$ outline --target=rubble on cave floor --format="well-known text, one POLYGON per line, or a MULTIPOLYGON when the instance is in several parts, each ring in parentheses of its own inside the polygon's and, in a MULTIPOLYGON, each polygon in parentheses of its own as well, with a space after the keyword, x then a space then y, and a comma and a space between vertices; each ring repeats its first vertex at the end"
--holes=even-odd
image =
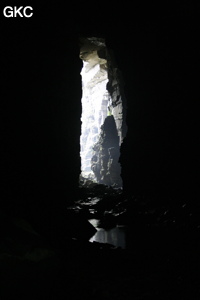
POLYGON ((199 232, 200 228, 200 224, 197 211, 183 198, 178 201, 174 198, 168 199, 163 196, 155 197, 148 197, 143 195, 137 196, 125 194, 122 189, 95 183, 91 181, 86 181, 84 185, 80 186, 78 199, 68 208, 77 212, 78 214, 83 215, 88 219, 96 219, 100 220, 101 227, 120 225, 126 225, 139 231, 145 229, 157 231, 162 230, 166 232, 172 232, 175 230, 187 233, 191 230, 199 232))
POLYGON ((86 235, 85 239, 73 238, 68 238, 58 245, 56 239, 52 239, 51 247, 42 234, 38 234, 28 223, 9 218, 5 213, 1 212, 1 225, 2 233, 0 247, 1 282, 3 283, 0 293, 4 292, 5 297, 0 299, 13 299, 22 294, 26 295, 26 299, 39 298, 39 297, 55 299, 82 299, 84 295, 89 299, 114 299, 118 300, 125 299, 173 299, 173 295, 178 299, 199 299, 200 294, 199 285, 199 235, 199 224, 194 211, 186 202, 181 201, 172 207, 168 201, 163 201, 162 205, 157 201, 143 196, 139 197, 125 195, 122 190, 95 184, 91 188, 83 187, 79 189, 79 198, 68 208, 70 219, 68 223, 68 227, 75 213, 77 222, 80 216, 84 222, 80 221, 80 227, 74 228, 80 233, 87 228, 86 220, 92 216, 98 216, 101 221, 100 225, 108 225, 109 221, 116 223, 125 223, 129 226, 128 235, 128 247, 124 251, 111 245, 98 243, 89 243, 86 235))

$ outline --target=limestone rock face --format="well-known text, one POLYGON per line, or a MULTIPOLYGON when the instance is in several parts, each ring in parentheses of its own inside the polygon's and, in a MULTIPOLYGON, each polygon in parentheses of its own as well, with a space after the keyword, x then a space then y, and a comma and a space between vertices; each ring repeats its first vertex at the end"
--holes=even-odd
POLYGON ((108 80, 107 89, 110 95, 111 100, 110 107, 109 107, 111 112, 114 117, 115 120, 118 133, 120 145, 122 143, 127 131, 126 120, 126 99, 124 94, 123 85, 123 80, 120 71, 116 65, 112 51, 109 51, 108 54, 108 60, 107 58, 108 64, 108 80))
POLYGON ((119 163, 120 147, 126 132, 125 123, 125 103, 123 95, 122 82, 119 71, 115 63, 112 55, 106 47, 104 39, 96 38, 81 39, 80 57, 83 62, 83 67, 81 72, 82 80, 82 116, 81 118, 82 126, 80 142, 81 146, 81 168, 83 176, 93 178, 99 183, 111 185, 115 184, 121 187, 122 183, 120 173, 121 168, 119 163))
POLYGON ((94 154, 92 158, 92 170, 94 173, 98 183, 102 183, 108 185, 114 185, 121 186, 122 184, 120 173, 121 169, 118 162, 120 154, 119 139, 115 121, 113 116, 108 116, 105 120, 103 125, 101 126, 101 130, 98 141, 93 147, 94 154))
MULTIPOLYGON (((100 46, 105 48, 105 45, 101 43, 100 45, 92 42, 87 39, 80 52, 80 57, 83 61, 83 66, 81 74, 82 78, 82 115, 81 119, 82 123, 81 146, 81 166, 82 172, 86 175, 91 173, 91 160, 93 153, 92 146, 97 142, 100 131, 100 127, 103 123, 107 115, 108 93, 106 89, 106 85, 108 81, 107 69, 106 64, 106 60, 99 57, 97 51, 100 46)), ((94 42, 98 42, 95 39, 94 42)))

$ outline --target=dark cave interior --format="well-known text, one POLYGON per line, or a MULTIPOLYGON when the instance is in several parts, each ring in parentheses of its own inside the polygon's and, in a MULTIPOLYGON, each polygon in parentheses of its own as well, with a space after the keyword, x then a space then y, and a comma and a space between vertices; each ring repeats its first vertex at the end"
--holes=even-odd
POLYGON ((0 255, 0 296, 2 300, 19 298, 33 299, 119 299, 171 299, 178 294, 180 299, 196 299, 200 296, 199 283, 199 271, 200 229, 198 187, 198 115, 196 106, 198 97, 197 56, 198 19, 195 8, 186 2, 181 5, 165 8, 144 7, 138 4, 131 8, 118 9, 110 12, 108 7, 104 17, 101 10, 91 15, 86 8, 85 16, 80 15, 81 8, 68 11, 50 4, 48 8, 42 6, 34 6, 34 17, 29 19, 1 19, 3 28, 1 47, 2 56, 1 139, 1 192, 0 218, 1 230, 0 255), (124 94, 127 102, 126 122, 128 130, 120 149, 121 174, 123 189, 87 181, 80 186, 79 181, 80 170, 81 100, 82 95, 81 76, 82 61, 79 57, 79 37, 104 37, 108 50, 113 51, 117 65, 123 77, 124 94), (122 225, 126 226, 126 249, 99 242, 88 242, 98 229, 92 226, 88 219, 100 219, 100 227, 108 230, 122 225), (122 22, 122 15, 127 16, 122 22))

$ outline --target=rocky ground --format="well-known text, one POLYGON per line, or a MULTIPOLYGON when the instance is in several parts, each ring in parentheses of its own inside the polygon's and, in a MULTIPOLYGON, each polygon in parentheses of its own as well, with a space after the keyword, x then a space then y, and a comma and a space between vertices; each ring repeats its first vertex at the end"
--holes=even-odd
POLYGON ((177 205, 172 205, 173 201, 153 199, 147 199, 142 196, 138 197, 124 195, 121 189, 112 188, 87 182, 80 187, 77 200, 70 204, 66 212, 67 222, 63 216, 53 221, 58 225, 56 229, 47 224, 45 229, 36 226, 22 218, 12 217, 3 211, 0 212, 1 228, 0 255, 0 299, 98 299, 117 299, 121 300, 132 299, 188 299, 192 300, 200 299, 200 269, 199 252, 200 248, 199 237, 200 226, 197 212, 189 204, 181 199, 177 205), (100 219, 100 226, 108 229, 118 225, 127 225, 127 249, 122 249, 104 244, 88 242, 89 238, 95 233, 95 229, 87 220, 91 218, 100 219))

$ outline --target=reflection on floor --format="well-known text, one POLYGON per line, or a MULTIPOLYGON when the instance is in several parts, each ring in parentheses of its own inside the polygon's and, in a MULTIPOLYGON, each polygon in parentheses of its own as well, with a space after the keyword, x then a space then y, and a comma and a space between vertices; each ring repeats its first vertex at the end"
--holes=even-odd
POLYGON ((125 249, 126 247, 126 227, 124 226, 118 226, 108 230, 102 228, 98 228, 98 220, 94 219, 90 219, 92 220, 89 220, 92 225, 96 227, 97 231, 95 235, 88 241, 93 242, 95 242, 104 243, 112 245, 116 247, 121 247, 119 248, 125 249))

